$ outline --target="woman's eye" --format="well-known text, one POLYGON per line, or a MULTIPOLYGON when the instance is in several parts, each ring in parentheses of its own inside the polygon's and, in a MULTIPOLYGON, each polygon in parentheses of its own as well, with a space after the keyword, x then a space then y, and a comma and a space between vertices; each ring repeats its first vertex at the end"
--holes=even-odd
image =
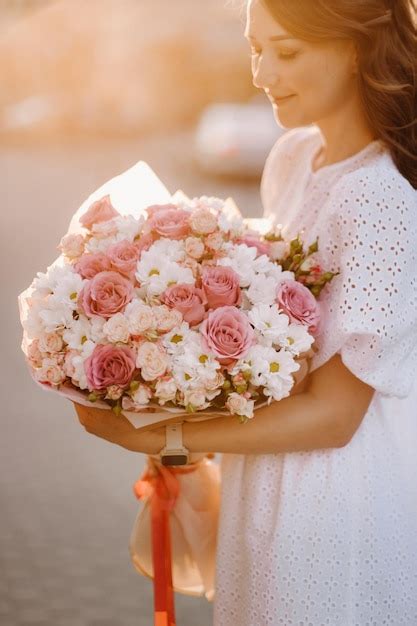
MULTIPOLYGON (((298 52, 294 52, 288 53, 281 52, 277 55, 279 59, 286 60, 294 59, 298 54, 298 52)), ((261 50, 257 50, 256 48, 251 48, 250 54, 249 55, 250 57, 257 56, 261 54, 261 50)))
POLYGON ((282 52, 278 54, 279 59, 283 59, 287 60, 292 59, 296 57, 298 53, 297 52, 285 53, 282 52))

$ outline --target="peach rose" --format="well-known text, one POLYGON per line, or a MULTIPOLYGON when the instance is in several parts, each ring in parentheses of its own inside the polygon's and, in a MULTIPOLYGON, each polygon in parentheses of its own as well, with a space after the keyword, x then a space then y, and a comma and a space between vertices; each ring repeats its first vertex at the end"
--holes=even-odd
POLYGON ((107 392, 104 398, 116 401, 123 395, 123 388, 117 385, 111 385, 107 388, 107 392))
POLYGON ((50 353, 55 353, 61 351, 63 347, 63 340, 61 335, 55 331, 51 333, 43 333, 39 338, 39 342, 38 347, 41 352, 50 353))
POLYGON ((123 312, 129 302, 132 300, 134 293, 133 285, 125 278, 116 272, 110 271, 105 271, 95 275, 93 279, 85 286, 81 290, 78 297, 78 305, 82 312, 89 316, 97 315, 107 319, 111 317, 116 313, 123 312))
POLYGON ((207 349, 211 351, 218 359, 221 364, 228 365, 245 356, 254 342, 254 331, 246 315, 234 306, 223 306, 209 313, 208 318, 203 321, 200 330, 202 337, 207 349))
POLYGON ((206 237, 205 242, 206 246, 211 250, 216 252, 220 250, 224 244, 224 240, 223 236, 221 232, 214 232, 206 237))
POLYGON ((289 280, 284 280, 278 284, 276 291, 276 301, 278 308, 288 315, 293 322, 307 326, 309 331, 313 335, 319 334, 320 316, 320 305, 309 289, 297 281, 289 280))
POLYGON ((84 250, 84 237, 79 234, 66 234, 61 240, 58 249, 69 259, 75 259, 79 257, 83 254, 84 250))
POLYGON ((95 224, 111 220, 112 218, 120 215, 112 205, 110 200, 110 196, 108 194, 91 205, 85 214, 80 217, 79 221, 86 229, 91 230, 95 224))
POLYGON ((205 267, 202 276, 202 287, 207 299, 209 308, 214 309, 223 306, 238 306, 241 302, 241 291, 239 283, 240 281, 239 277, 235 271, 229 267, 221 266, 205 267))
POLYGON ((35 376, 38 381, 46 383, 50 385, 60 385, 66 379, 66 375, 62 366, 58 362, 55 358, 46 358, 43 359, 41 368, 35 370, 35 376))
POLYGON ((243 395, 233 392, 228 397, 225 405, 233 416, 233 414, 253 418, 254 401, 246 399, 243 395))
POLYGON ((137 263, 140 256, 140 252, 135 244, 130 242, 129 240, 122 240, 107 249, 106 253, 111 263, 113 269, 128 277, 132 277, 136 269, 137 263))
POLYGON ((193 231, 197 234, 204 235, 208 235, 212 233, 216 230, 218 225, 216 217, 209 210, 205 208, 201 208, 196 210, 191 213, 190 222, 191 227, 193 231))
POLYGON ((182 314, 184 320, 192 326, 199 324, 203 319, 205 315, 207 300, 203 291, 190 284, 182 283, 184 284, 176 284, 168 288, 162 295, 161 299, 167 306, 178 311, 182 314))
POLYGON ((98 273, 111 270, 111 263, 106 254, 100 252, 82 255, 74 266, 76 272, 86 279, 91 279, 98 273))
POLYGON ((165 305, 161 305, 153 308, 154 315, 154 319, 158 333, 167 333, 177 326, 180 325, 183 319, 182 314, 178 310, 172 309, 165 305))
POLYGON ((39 339, 37 338, 32 341, 28 347, 27 352, 27 357, 32 367, 41 367, 42 363, 42 355, 39 349, 39 339))
POLYGON ((126 346, 104 345, 100 344, 95 347, 93 353, 84 361, 84 369, 90 391, 95 390, 103 390, 113 385, 117 385, 124 388, 129 385, 135 370, 135 352, 126 346))
POLYGON ((194 259, 198 260, 203 256, 205 248, 204 243, 199 238, 195 237, 188 237, 185 241, 185 249, 187 254, 194 259))

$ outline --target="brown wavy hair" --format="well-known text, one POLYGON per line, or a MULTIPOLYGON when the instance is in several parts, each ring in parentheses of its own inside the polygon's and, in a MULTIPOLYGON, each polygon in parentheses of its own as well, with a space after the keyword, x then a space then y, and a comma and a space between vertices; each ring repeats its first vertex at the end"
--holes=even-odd
POLYGON ((416 0, 261 0, 270 13, 285 29, 301 39, 316 42, 331 38, 347 38, 355 41, 358 58, 358 83, 361 100, 369 126, 378 138, 383 140, 389 149, 396 167, 415 189, 417 188, 417 13, 416 0))

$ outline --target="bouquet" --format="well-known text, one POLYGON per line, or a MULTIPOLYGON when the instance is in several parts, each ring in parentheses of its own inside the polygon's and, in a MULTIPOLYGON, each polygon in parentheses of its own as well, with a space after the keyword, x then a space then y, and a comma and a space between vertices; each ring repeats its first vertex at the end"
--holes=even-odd
MULTIPOLYGON (((32 377, 41 387, 84 405, 98 406, 126 416, 138 430, 187 419, 207 419, 223 415, 235 416, 243 423, 254 417, 257 408, 289 396, 305 379, 316 336, 321 330, 319 295, 324 286, 337 274, 322 269, 317 255, 318 240, 306 249, 300 237, 287 241, 270 220, 243 219, 233 200, 205 196, 189 198, 180 190, 171 195, 145 162, 140 163, 102 186, 77 211, 59 245, 60 255, 45 273, 38 272, 31 285, 19 297, 20 318, 23 328, 22 348, 32 377)), ((135 494, 146 503, 135 522, 130 545, 133 562, 138 571, 155 578, 155 614, 173 615, 172 587, 168 519, 171 510, 175 590, 213 597, 214 562, 220 479, 217 466, 201 454, 197 463, 185 468, 161 468, 153 457, 148 459, 148 469, 135 486, 135 494)))
POLYGON ((226 411, 244 421, 253 417, 257 406, 287 397, 295 383, 293 374, 300 369, 300 362, 310 351, 320 327, 319 292, 334 275, 319 268, 310 260, 317 250, 317 243, 305 251, 299 238, 287 243, 276 230, 262 235, 245 223, 231 199, 203 197, 190 199, 179 194, 168 203, 150 205, 138 215, 118 213, 108 194, 92 203, 79 220, 82 232, 66 234, 60 242, 60 259, 44 273, 39 272, 30 287, 26 315, 22 321, 27 338, 25 353, 33 378, 42 385, 75 398, 75 391, 91 403, 102 402, 118 414, 125 410, 140 415, 149 408, 179 409, 181 413, 193 414, 205 410, 226 411))

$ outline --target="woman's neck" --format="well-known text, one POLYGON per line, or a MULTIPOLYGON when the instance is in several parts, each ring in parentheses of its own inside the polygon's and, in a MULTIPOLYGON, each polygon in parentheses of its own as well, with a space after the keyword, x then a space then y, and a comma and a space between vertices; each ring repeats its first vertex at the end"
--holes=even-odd
POLYGON ((315 170, 348 158, 360 151, 377 138, 375 134, 370 128, 360 111, 357 107, 348 110, 345 109, 338 114, 315 122, 321 132, 323 139, 323 147, 316 157, 313 168, 315 170))

